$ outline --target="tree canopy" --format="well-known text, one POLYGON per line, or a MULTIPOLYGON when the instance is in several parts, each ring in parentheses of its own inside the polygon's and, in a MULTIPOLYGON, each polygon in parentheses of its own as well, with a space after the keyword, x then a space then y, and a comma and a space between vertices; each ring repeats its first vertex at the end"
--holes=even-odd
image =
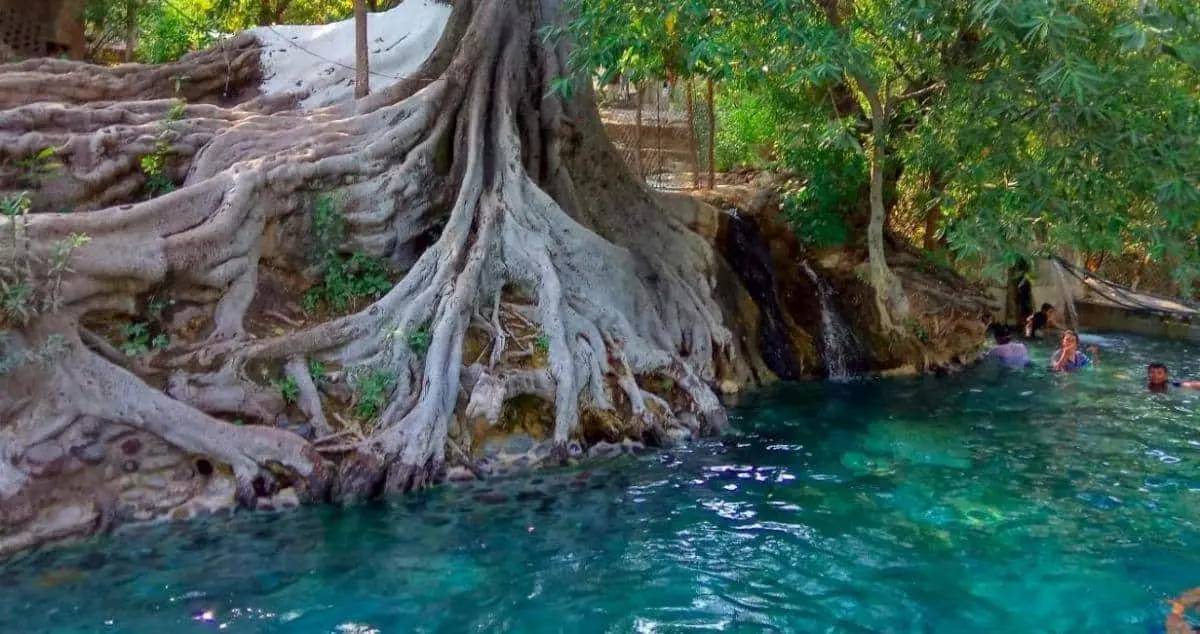
POLYGON ((1196 231, 1200 218, 1200 159, 1196 131, 1200 129, 1200 11, 1194 3, 1182 1, 1128 3, 1099 0, 936 1, 824 0, 577 0, 569 29, 582 45, 571 60, 576 71, 603 74, 700 73, 769 99, 789 114, 781 120, 779 161, 799 174, 804 184, 791 190, 790 205, 802 228, 822 225, 812 215, 836 210, 845 217, 868 210, 873 149, 877 146, 885 212, 892 215, 900 202, 940 214, 930 227, 960 259, 995 275, 1023 256, 1071 251, 1119 253, 1131 250, 1177 263, 1176 276, 1185 281, 1200 273, 1196 231))

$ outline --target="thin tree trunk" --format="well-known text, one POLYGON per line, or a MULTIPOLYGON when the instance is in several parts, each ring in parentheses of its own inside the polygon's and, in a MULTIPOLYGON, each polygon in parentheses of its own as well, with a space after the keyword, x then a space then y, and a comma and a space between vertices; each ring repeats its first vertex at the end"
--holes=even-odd
POLYGON ((636 92, 635 128, 634 149, 635 169, 640 181, 645 182, 645 171, 642 152, 642 131, 643 123, 642 119, 643 97, 643 84, 639 82, 636 92))
POLYGON ((707 185, 708 189, 715 189, 715 142, 716 120, 714 90, 714 83, 711 77, 706 79, 706 96, 709 116, 708 123, 708 164, 707 185))
POLYGON ((355 88, 355 98, 364 98, 370 93, 369 82, 369 68, 366 0, 355 0, 354 6, 355 24, 356 69, 355 88))
POLYGON ((662 144, 663 136, 662 113, 663 89, 656 90, 655 101, 655 117, 656 121, 655 128, 655 145, 657 157, 657 174, 662 175, 665 171, 665 163, 663 153, 663 146, 662 144))
POLYGON ((138 31, 137 26, 137 0, 127 0, 126 7, 126 35, 124 61, 129 62, 134 61, 137 42, 138 31))
POLYGON ((935 198, 932 204, 926 213, 923 246, 928 251, 935 251, 941 244, 937 234, 942 221, 941 195, 941 174, 937 169, 930 173, 930 189, 935 198))
POLYGON ((688 132, 688 140, 689 154, 692 165, 692 190, 699 190, 700 165, 697 144, 695 125, 695 117, 694 98, 693 91, 694 87, 690 77, 686 83, 686 101, 688 132))

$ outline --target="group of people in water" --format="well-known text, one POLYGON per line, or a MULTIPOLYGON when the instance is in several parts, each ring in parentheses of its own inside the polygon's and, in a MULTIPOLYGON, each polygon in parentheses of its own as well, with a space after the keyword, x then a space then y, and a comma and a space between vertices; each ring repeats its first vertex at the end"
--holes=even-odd
MULTIPOLYGON (((1081 351, 1078 333, 1071 328, 1063 328, 1057 319, 1056 309, 1048 303, 1042 305, 1041 310, 1025 319, 1024 332, 1026 339, 1040 339, 1052 332, 1061 332, 1060 345, 1051 357, 1050 370, 1057 372, 1069 372, 1092 365, 1098 356, 1099 348, 1093 345, 1088 347, 1088 353, 1081 351)), ((1015 368, 1033 367, 1033 363, 1024 343, 1014 340, 1011 330, 1002 324, 994 324, 991 328, 996 345, 989 351, 988 357, 1006 367, 1015 368)), ((1191 389, 1200 389, 1200 381, 1170 381, 1168 367, 1161 363, 1152 363, 1147 366, 1147 386, 1151 392, 1167 392, 1171 387, 1191 389)))

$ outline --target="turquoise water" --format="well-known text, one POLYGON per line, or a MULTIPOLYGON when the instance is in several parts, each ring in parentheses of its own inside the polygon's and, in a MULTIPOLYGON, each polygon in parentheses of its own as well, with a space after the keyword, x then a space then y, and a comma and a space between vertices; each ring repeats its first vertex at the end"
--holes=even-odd
POLYGON ((457 491, 443 490, 348 512, 314 509, 124 530, 115 536, 0 564, 0 631, 29 633, 140 632, 152 633, 595 632, 1161 632, 1165 599, 1200 583, 1200 393, 1146 394, 1143 363, 1165 359, 1176 377, 1200 374, 1196 347, 1123 338, 1109 342, 1096 369, 1067 376, 979 369, 953 378, 800 385, 757 396, 732 414, 739 437, 457 491))

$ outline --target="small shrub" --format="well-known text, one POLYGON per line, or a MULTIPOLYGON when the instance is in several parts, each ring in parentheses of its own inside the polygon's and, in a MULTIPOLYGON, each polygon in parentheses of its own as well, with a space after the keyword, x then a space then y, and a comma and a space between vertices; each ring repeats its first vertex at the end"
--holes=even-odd
POLYGON ((18 160, 14 163, 19 172, 18 180, 22 187, 36 188, 40 186, 43 177, 50 175, 62 168, 62 164, 57 158, 57 147, 45 147, 34 154, 18 160))
POLYGON ((407 343, 409 348, 418 355, 424 355, 428 350, 431 341, 431 337, 427 326, 421 326, 421 327, 407 334, 407 343))
POLYGON ((396 378, 394 374, 381 370, 372 370, 358 380, 354 409, 355 414, 361 418, 367 419, 376 416, 385 406, 390 395, 396 384, 396 378))
POLYGON ((27 233, 28 216, 33 203, 27 191, 0 199, 0 215, 5 221, 7 235, 0 237, 1 247, 8 255, 0 266, 0 330, 27 324, 38 315, 51 313, 58 310, 63 277, 70 272, 69 263, 73 251, 88 241, 86 235, 74 234, 53 244, 47 257, 33 253, 27 233))
POLYGON ((317 359, 310 359, 308 363, 308 372, 315 383, 325 379, 328 373, 327 369, 323 363, 317 359))
POLYGON ((120 332, 123 340, 119 347, 124 355, 131 357, 136 357, 150 352, 150 336, 148 324, 144 322, 137 322, 120 326, 120 332))
POLYGON ((335 199, 328 195, 321 195, 316 200, 312 219, 310 259, 314 265, 323 270, 322 280, 305 294, 303 300, 305 311, 312 312, 323 303, 336 311, 345 311, 353 300, 360 298, 376 299, 392 288, 392 274, 385 261, 361 252, 356 252, 347 257, 340 252, 346 231, 346 223, 337 207, 335 199))
POLYGON ((281 394, 287 404, 293 404, 298 401, 300 390, 295 378, 290 376, 281 379, 275 380, 272 384, 281 394))
POLYGON ((548 336, 545 334, 540 334, 535 341, 535 349, 542 354, 548 354, 550 347, 550 342, 548 336))
POLYGON ((151 198, 171 192, 175 189, 175 183, 167 176, 167 167, 168 155, 171 149, 169 138, 172 133, 169 129, 164 129, 155 139, 155 152, 142 156, 139 160, 139 165, 146 178, 144 189, 147 195, 151 198))

